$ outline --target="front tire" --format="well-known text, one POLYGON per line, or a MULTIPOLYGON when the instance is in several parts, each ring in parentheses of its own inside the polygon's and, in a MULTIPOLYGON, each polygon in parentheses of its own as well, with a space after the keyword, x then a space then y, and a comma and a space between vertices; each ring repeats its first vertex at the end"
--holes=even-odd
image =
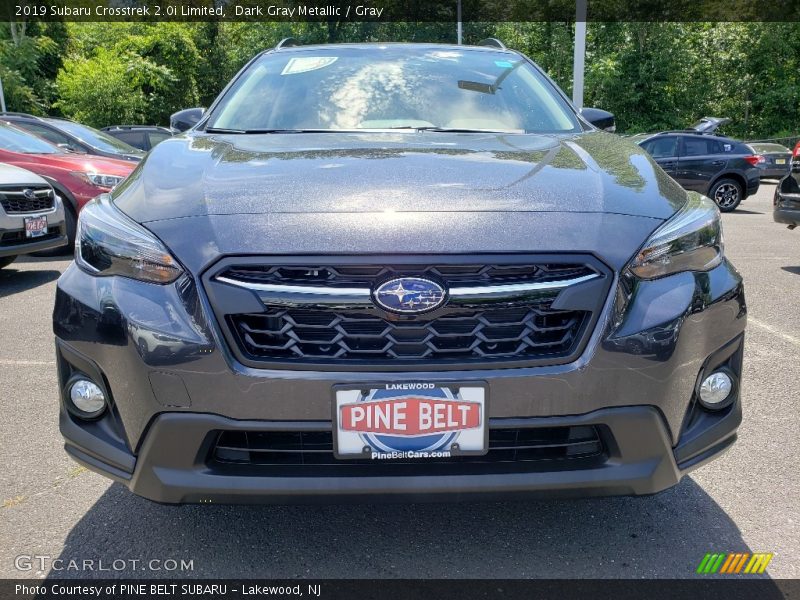
POLYGON ((709 197, 718 205, 720 212, 730 212, 736 209, 743 199, 743 192, 742 187, 737 181, 727 178, 723 178, 716 182, 709 191, 709 197))
POLYGON ((76 237, 77 221, 77 217, 71 206, 65 206, 65 215, 66 231, 68 239, 68 244, 60 249, 64 254, 71 253, 74 249, 76 237))
POLYGON ((1 269, 11 264, 17 258, 17 254, 12 256, 8 256, 0 258, 0 269, 1 269))

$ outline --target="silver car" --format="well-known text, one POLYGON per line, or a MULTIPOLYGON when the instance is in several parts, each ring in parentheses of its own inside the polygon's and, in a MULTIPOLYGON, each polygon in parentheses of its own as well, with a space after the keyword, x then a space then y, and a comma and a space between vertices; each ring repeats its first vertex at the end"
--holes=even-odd
POLYGON ((10 264, 20 255, 46 250, 66 245, 67 241, 64 209, 61 201, 48 182, 41 177, 27 170, 0 162, 0 269, 10 264))

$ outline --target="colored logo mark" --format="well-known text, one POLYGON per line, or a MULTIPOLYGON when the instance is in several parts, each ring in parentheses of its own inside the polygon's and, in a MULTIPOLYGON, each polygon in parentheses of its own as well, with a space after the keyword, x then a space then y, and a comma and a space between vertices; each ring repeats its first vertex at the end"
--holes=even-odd
POLYGON ((763 574, 773 557, 773 553, 707 553, 702 560, 696 571, 699 574, 763 574))

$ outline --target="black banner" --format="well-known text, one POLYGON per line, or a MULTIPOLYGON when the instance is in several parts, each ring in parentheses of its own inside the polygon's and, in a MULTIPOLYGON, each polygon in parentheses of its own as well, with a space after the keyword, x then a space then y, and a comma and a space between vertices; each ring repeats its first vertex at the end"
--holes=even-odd
POLYGON ((738 600, 800 599, 800 580, 747 579, 741 575, 730 578, 679 580, 287 580, 283 581, 235 580, 187 580, 181 581, 159 580, 0 580, 0 599, 38 598, 44 600, 80 600, 87 599, 120 600, 164 598, 175 599, 213 598, 217 600, 251 600, 269 598, 297 598, 333 600, 454 600, 491 599, 514 600, 571 600, 580 598, 625 600, 643 598, 651 600, 738 600))
POLYGON ((492 22, 575 21, 579 2, 585 3, 586 21, 599 22, 626 21, 754 21, 759 22, 800 21, 800 2, 794 0, 630 0, 477 0, 265 0, 0 0, 2 20, 78 21, 219 21, 346 22, 455 22, 460 15, 462 22, 492 22))

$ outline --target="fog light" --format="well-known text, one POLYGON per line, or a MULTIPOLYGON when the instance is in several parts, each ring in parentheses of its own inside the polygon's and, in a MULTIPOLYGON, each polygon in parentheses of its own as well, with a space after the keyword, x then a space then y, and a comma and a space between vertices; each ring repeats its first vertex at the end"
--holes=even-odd
POLYGON ((100 387, 90 380, 82 379, 77 379, 71 385, 69 389, 69 397, 72 405, 78 415, 84 418, 91 418, 99 416, 106 407, 105 397, 100 387))
POLYGON ((699 394, 701 403, 708 408, 713 409, 718 409, 723 407, 731 395, 733 388, 733 382, 731 378, 727 373, 721 372, 715 372, 704 379, 700 387, 699 394))

